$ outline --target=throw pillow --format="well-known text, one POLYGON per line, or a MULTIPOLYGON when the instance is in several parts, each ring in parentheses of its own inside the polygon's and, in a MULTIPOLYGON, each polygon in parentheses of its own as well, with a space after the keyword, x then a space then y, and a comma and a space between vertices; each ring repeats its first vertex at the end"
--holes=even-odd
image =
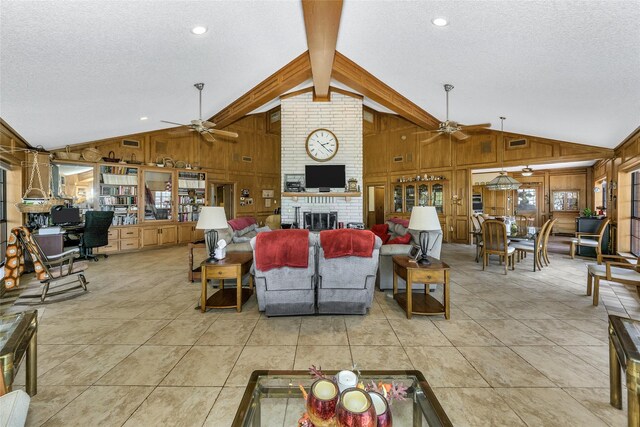
POLYGON ((380 237, 382 237, 382 235, 387 234, 389 231, 389 225, 386 223, 382 224, 377 224, 372 226, 371 229, 372 232, 380 237))
POLYGON ((254 230, 258 227, 257 226, 256 224, 252 224, 242 229, 234 231, 234 237, 241 237, 254 230))
POLYGON ((407 244, 410 242, 411 238, 411 234, 408 233, 403 236, 400 236, 387 242, 387 244, 407 244))

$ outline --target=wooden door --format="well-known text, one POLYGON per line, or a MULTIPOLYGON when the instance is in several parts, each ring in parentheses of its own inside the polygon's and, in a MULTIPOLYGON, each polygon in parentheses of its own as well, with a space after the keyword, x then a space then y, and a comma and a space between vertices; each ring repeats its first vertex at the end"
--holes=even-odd
POLYGON ((507 191, 500 190, 496 190, 492 192, 494 192, 495 196, 494 209, 493 211, 495 216, 503 216, 507 215, 507 211, 506 207, 507 201, 507 191))
POLYGON ((160 240, 162 245, 175 244, 177 243, 177 226, 165 226, 160 228, 160 240))
POLYGON ((376 186, 374 190, 374 199, 375 221, 376 224, 384 224, 385 202, 384 204, 385 198, 385 186, 376 186))
POLYGON ((192 241, 193 236, 193 232, 194 226, 191 224, 182 224, 178 226, 178 243, 188 243, 192 241))
POLYGON ((155 228, 142 228, 142 243, 143 247, 159 245, 159 234, 158 229, 154 227, 155 228))

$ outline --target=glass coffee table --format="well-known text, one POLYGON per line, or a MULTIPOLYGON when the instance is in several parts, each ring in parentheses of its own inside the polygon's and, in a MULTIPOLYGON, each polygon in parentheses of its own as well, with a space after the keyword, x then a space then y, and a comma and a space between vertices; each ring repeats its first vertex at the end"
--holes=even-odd
MULTIPOLYGON (((299 384, 308 392, 314 380, 307 370, 275 371, 257 370, 252 373, 232 425, 236 427, 270 427, 274 426, 295 427, 299 418, 305 413, 305 404, 299 384)), ((407 396, 405 401, 393 401, 391 408, 394 427, 410 426, 414 427, 453 426, 422 373, 416 370, 398 370, 396 371, 360 371, 360 381, 366 384, 371 382, 398 383, 407 386, 407 396)), ((328 376, 334 376, 338 371, 323 371, 328 376)))

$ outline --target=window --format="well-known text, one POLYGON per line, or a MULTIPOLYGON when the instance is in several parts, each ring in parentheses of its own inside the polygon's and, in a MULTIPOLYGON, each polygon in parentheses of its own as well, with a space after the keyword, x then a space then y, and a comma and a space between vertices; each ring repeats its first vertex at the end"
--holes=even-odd
POLYGON ((631 252, 636 256, 640 256, 640 171, 632 173, 632 194, 631 231, 631 252))
POLYGON ((536 204, 537 196, 535 188, 519 188, 517 191, 518 200, 517 205, 517 209, 520 213, 520 211, 536 211, 537 209, 536 204))
POLYGON ((0 168, 0 267, 5 263, 5 258, 8 234, 7 228, 7 224, 6 191, 7 191, 6 184, 6 170, 1 168, 0 168))

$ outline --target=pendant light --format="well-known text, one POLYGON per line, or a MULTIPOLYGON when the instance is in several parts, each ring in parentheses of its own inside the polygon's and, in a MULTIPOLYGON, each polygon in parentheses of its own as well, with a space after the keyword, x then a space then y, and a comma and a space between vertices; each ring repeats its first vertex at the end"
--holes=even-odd
POLYGON ((521 174, 523 176, 528 177, 533 175, 533 169, 527 166, 528 167, 523 168, 521 174))
MULTIPOLYGON (((501 171, 499 175, 489 182, 486 187, 491 190, 500 191, 510 190, 514 190, 518 189, 522 185, 518 181, 511 177, 507 176, 507 175, 502 164, 501 171)), ((504 123, 505 117, 500 117, 501 123, 502 146, 504 150, 504 123)))

